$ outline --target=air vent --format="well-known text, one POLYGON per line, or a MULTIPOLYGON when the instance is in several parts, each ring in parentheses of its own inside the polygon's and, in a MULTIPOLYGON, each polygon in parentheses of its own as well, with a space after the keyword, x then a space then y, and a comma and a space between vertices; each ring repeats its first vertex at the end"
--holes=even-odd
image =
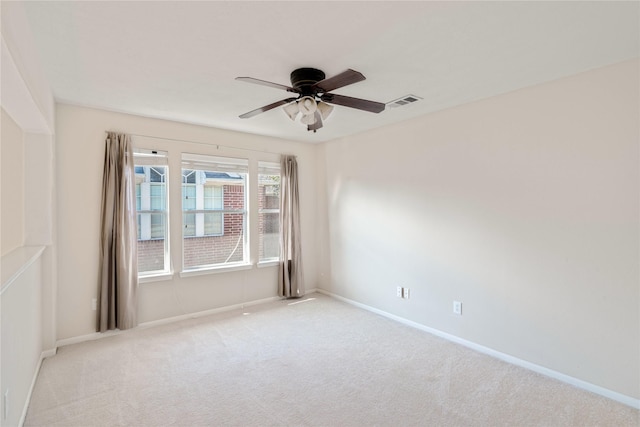
POLYGON ((390 102, 386 104, 387 106, 391 108, 395 108, 405 106, 416 102, 422 99, 423 98, 413 95, 407 95, 400 98, 390 102))

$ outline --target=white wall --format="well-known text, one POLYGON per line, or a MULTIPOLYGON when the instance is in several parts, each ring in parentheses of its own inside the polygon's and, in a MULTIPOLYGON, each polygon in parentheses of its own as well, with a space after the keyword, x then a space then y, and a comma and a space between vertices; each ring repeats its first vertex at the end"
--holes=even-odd
POLYGON ((2 72, 2 104, 11 104, 7 110, 26 132, 36 132, 53 133, 54 125, 54 104, 53 95, 41 64, 22 2, 4 1, 0 3, 0 14, 2 38, 2 48, 3 60, 1 64, 2 72), (5 60, 10 56, 12 60, 5 60))
POLYGON ((20 425, 26 413, 28 398, 42 358, 55 353, 56 250, 53 229, 53 196, 55 184, 53 166, 53 97, 39 64, 22 6, 19 2, 1 2, 0 84, 2 115, 1 158, 1 227, 0 250, 2 257, 2 287, 0 291, 1 337, 0 389, 3 396, 0 421, 1 425, 20 425))
POLYGON ((25 413, 32 385, 38 370, 43 351, 42 340, 42 316, 41 312, 42 296, 42 248, 18 248, 9 255, 2 257, 2 278, 0 295, 1 363, 0 387, 2 394, 0 424, 4 426, 20 426, 25 413))
MULTIPOLYGON (((279 161, 279 154, 295 154, 298 158, 300 177, 300 191, 305 280, 307 289, 316 288, 316 195, 316 146, 204 127, 67 105, 58 105, 56 110, 58 207, 57 233, 59 242, 58 285, 58 340, 94 333, 96 312, 91 309, 91 301, 97 294, 101 192, 106 130, 114 130, 133 134, 134 144, 141 144, 135 134, 175 139, 155 141, 153 148, 169 151, 170 170, 179 170, 181 152, 239 156, 253 160, 279 161)), ((273 267, 191 277, 180 277, 180 242, 173 239, 172 259, 176 273, 172 280, 139 284, 139 322, 148 322, 277 296, 277 268, 273 267)), ((179 204, 179 189, 175 189, 177 196, 172 198, 179 204)))
POLYGON ((323 145, 326 179, 318 186, 326 195, 328 238, 321 252, 331 254, 323 263, 319 287, 344 297, 636 399, 640 398, 639 165, 639 61, 630 61, 455 108, 323 145), (411 288, 410 300, 396 298, 396 285, 411 288), (452 300, 463 301, 463 316, 452 315, 452 300))
POLYGON ((3 107, 1 114, 0 160, 1 162, 0 177, 2 198, 0 204, 1 208, 0 219, 0 255, 4 255, 21 246, 24 241, 24 218, 25 214, 24 207, 25 203, 24 196, 24 147, 22 130, 12 118, 7 114, 3 107))

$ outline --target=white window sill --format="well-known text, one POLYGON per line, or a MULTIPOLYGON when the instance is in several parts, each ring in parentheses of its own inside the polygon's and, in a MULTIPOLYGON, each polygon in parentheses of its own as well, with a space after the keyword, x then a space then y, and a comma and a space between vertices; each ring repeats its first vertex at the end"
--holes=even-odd
POLYGON ((223 273, 252 269, 254 265, 246 263, 248 264, 237 264, 204 268, 185 270, 179 273, 180 277, 187 277, 203 275, 223 273))
POLYGON ((264 268, 277 266, 279 265, 279 261, 277 260, 272 260, 268 261, 262 261, 257 264, 257 267, 260 268, 264 268))
POLYGON ((153 274, 141 276, 138 277, 138 282, 141 283, 147 283, 172 280, 174 275, 172 271, 167 273, 163 273, 153 274))

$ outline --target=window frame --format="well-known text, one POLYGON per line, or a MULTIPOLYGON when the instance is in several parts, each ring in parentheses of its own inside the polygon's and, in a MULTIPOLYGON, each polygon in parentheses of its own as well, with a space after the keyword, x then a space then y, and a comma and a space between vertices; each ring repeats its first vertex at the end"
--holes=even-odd
MULTIPOLYGON (((258 183, 258 199, 260 196, 260 188, 265 184, 261 184, 261 176, 278 176, 278 185, 281 185, 281 168, 280 163, 258 160, 258 167, 257 177, 258 183)), ((279 250, 277 256, 267 257, 263 257, 264 253, 264 246, 265 236, 264 229, 261 231, 258 226, 258 252, 257 257, 259 266, 265 266, 277 264, 279 261, 279 250)), ((261 208, 259 202, 257 209, 257 220, 259 224, 262 214, 277 213, 279 223, 280 217, 281 192, 278 196, 278 208, 261 208)), ((278 226, 278 241, 279 243, 281 231, 278 226)), ((267 196, 265 187, 265 201, 267 196)))
MULTIPOLYGON (((166 189, 165 230, 165 240, 164 253, 157 252, 152 256, 155 262, 149 260, 146 268, 154 268, 159 264, 160 256, 164 257, 165 269, 139 272, 138 283, 150 283, 168 280, 173 280, 175 274, 182 277, 216 274, 252 269, 273 268, 279 264, 275 243, 281 233, 275 222, 275 218, 266 222, 269 226, 263 227, 264 214, 273 213, 279 215, 275 200, 266 203, 260 197, 261 187, 259 176, 262 166, 269 163, 277 167, 279 176, 279 153, 267 153, 250 150, 251 154, 246 154, 244 150, 232 147, 212 145, 212 148, 187 144, 189 140, 180 146, 160 140, 164 138, 137 136, 133 140, 134 146, 135 166, 146 166, 137 161, 141 154, 148 155, 150 160, 156 156, 161 158, 160 164, 166 168, 166 179, 164 184, 166 189), (185 249, 183 233, 182 196, 182 178, 179 170, 184 167, 181 155, 188 154, 194 164, 201 160, 216 158, 231 161, 230 170, 233 174, 234 160, 243 163, 244 171, 242 184, 245 188, 226 188, 207 193, 207 197, 227 191, 239 193, 244 192, 244 205, 242 211, 242 221, 238 216, 234 233, 242 227, 243 239, 233 258, 239 261, 216 264, 203 264, 210 260, 221 261, 220 257, 198 260, 204 265, 184 267, 184 253, 185 249), (266 232, 274 237, 267 253, 273 257, 264 257, 260 234, 266 232), (242 257, 238 254, 242 249, 242 257)), ((204 205, 197 207, 206 209, 190 211, 205 214, 212 227, 207 226, 202 237, 212 236, 211 231, 221 230, 226 233, 223 215, 220 220, 207 215, 213 212, 222 215, 239 211, 208 209, 214 207, 219 207, 222 201, 207 200, 204 205)), ((136 198, 136 212, 140 211, 140 198, 143 194, 137 193, 136 198)), ((227 255, 234 251, 229 246, 225 246, 227 255)), ((209 162, 202 162, 207 164, 206 170, 211 170, 209 162)), ((145 186, 145 198, 150 190, 145 186)), ((230 204, 236 208, 241 204, 230 204)), ((160 237, 154 233, 154 238, 160 237)))
MULTIPOLYGON (((250 176, 248 159, 235 157, 225 157, 202 154, 182 153, 181 158, 182 177, 185 170, 203 171, 206 178, 206 172, 215 173, 225 173, 229 175, 237 175, 237 177, 227 178, 229 185, 243 185, 243 209, 229 209, 224 207, 224 186, 225 178, 212 179, 216 184, 207 184, 207 177, 202 183, 202 199, 201 203, 196 202, 196 209, 184 210, 184 195, 181 200, 181 210, 183 227, 182 240, 181 277, 194 275, 205 274, 220 271, 229 271, 247 268, 251 268, 250 253, 249 226, 251 215, 249 207, 249 189, 250 176), (220 262, 192 265, 186 265, 185 242, 193 237, 202 238, 213 238, 225 236, 225 214, 242 214, 242 222, 241 235, 238 242, 242 241, 242 259, 238 261, 220 262), (206 224, 203 223, 203 235, 185 236, 184 229, 184 214, 203 214, 203 221, 207 219, 205 215, 215 213, 222 215, 221 228, 221 234, 206 234, 206 224), (222 209, 204 209, 204 187, 210 185, 222 187, 220 198, 222 205, 222 209), (238 179, 241 181, 230 181, 230 179, 238 179), (198 207, 202 203, 202 210, 198 207)), ((196 186, 199 181, 196 177, 196 186)))
MULTIPOLYGON (((163 269, 140 271, 138 263, 138 278, 140 282, 156 280, 162 280, 163 277, 169 278, 173 275, 171 266, 170 219, 170 173, 168 152, 135 147, 134 152, 134 167, 136 199, 135 211, 137 228, 142 222, 142 215, 150 215, 148 238, 143 238, 142 230, 138 229, 136 242, 156 240, 163 240, 163 269), (164 201, 164 210, 152 206, 152 188, 164 187, 164 201), (154 236, 153 216, 161 215, 164 219, 164 238, 154 236), (151 169, 155 167, 164 168, 163 180, 159 182, 146 181, 147 174, 152 175, 145 169, 151 169), (143 204, 142 183, 149 183, 148 198, 148 209, 141 209, 143 204), (139 166, 145 171, 143 181, 139 182, 135 170, 139 166)), ((136 252, 140 253, 140 246, 136 252)))

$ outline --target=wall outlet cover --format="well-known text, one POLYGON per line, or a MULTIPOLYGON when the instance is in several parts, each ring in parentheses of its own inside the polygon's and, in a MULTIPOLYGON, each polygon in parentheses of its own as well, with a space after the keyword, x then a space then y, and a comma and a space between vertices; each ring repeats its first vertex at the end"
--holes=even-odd
POLYGON ((453 313, 458 315, 462 315, 462 303, 459 301, 454 301, 453 304, 453 313))

